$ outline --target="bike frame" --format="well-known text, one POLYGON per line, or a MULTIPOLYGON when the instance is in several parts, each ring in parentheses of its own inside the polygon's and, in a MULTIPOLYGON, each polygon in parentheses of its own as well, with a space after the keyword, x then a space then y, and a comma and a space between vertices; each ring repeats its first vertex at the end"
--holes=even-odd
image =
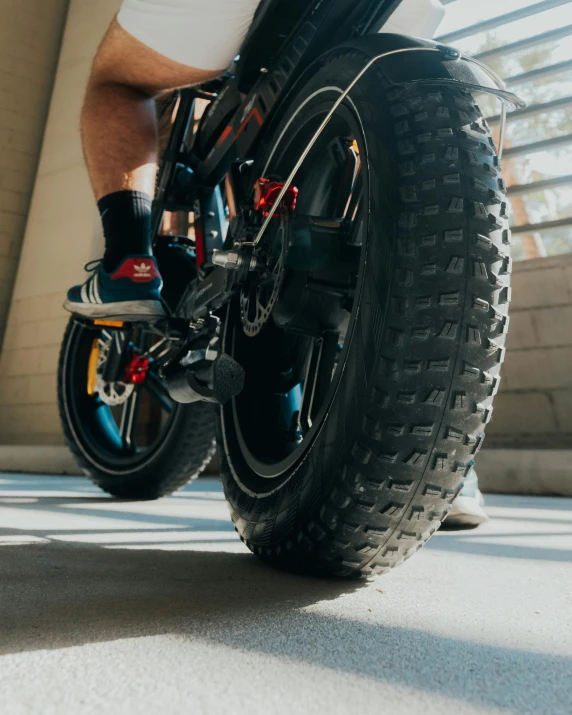
POLYGON ((312 61, 338 43, 380 28, 402 0, 332 0, 296 1, 286 4, 279 0, 271 0, 262 6, 243 47, 243 53, 233 69, 235 73, 226 75, 218 84, 218 94, 210 93, 202 87, 182 90, 169 143, 163 157, 163 165, 155 199, 154 235, 160 240, 159 232, 164 211, 185 208, 194 212, 198 271, 211 259, 213 251, 222 247, 224 216, 221 212, 220 187, 234 162, 243 162, 253 159, 276 109, 283 101, 288 91, 312 61), (188 166, 194 173, 194 191, 185 207, 168 194, 178 166, 188 166), (213 100, 204 120, 190 143, 189 138, 196 97, 213 100), (284 32, 282 27, 272 26, 276 22, 286 23, 288 36, 280 42, 284 32), (196 149, 199 144, 210 148, 206 155, 196 149), (270 50, 281 43, 281 50, 277 52, 270 50))
MULTIPOLYGON (((364 52, 364 70, 341 97, 340 102, 369 67, 380 58, 398 54, 392 70, 398 80, 450 83, 491 92, 517 106, 523 105, 504 86, 499 78, 475 67, 470 70, 458 51, 437 44, 396 35, 384 35, 385 53, 376 52, 381 36, 363 37, 379 31, 402 0, 291 0, 288 4, 278 0, 268 0, 261 8, 232 71, 213 83, 181 91, 170 139, 163 158, 154 207, 154 233, 156 242, 163 239, 159 234, 164 212, 183 209, 194 213, 197 280, 192 280, 176 314, 192 323, 205 318, 230 299, 225 269, 211 264, 214 252, 223 249, 227 221, 222 200, 221 186, 227 181, 227 200, 237 210, 246 206, 255 177, 248 176, 251 186, 245 185, 239 167, 254 160, 266 137, 281 115, 280 108, 288 104, 290 90, 314 61, 341 43, 364 52), (196 98, 212 100, 195 133, 191 132, 196 98), (418 54, 409 50, 427 50, 438 55, 429 62, 424 58, 413 61, 401 53, 418 54), (447 62, 464 66, 462 70, 449 68, 440 74, 437 70, 447 62), (428 73, 427 64, 434 70, 428 73)), ((264 225, 255 239, 258 243, 264 230, 264 225)))

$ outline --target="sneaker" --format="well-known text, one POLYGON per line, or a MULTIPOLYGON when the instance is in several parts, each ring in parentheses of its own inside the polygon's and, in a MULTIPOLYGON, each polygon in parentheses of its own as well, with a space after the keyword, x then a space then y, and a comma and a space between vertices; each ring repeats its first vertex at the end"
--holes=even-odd
POLYGON ((102 260, 92 261, 84 268, 92 274, 85 283, 72 287, 68 292, 64 308, 75 314, 90 318, 115 318, 127 320, 136 319, 156 319, 164 316, 165 312, 160 299, 162 281, 155 258, 149 255, 133 255, 127 257, 111 274, 104 271, 102 260))
POLYGON ((474 528, 489 520, 489 518, 483 509, 484 503, 484 498, 478 487, 478 479, 474 467, 470 467, 459 494, 453 502, 451 510, 444 523, 444 527, 449 529, 462 528, 474 528))

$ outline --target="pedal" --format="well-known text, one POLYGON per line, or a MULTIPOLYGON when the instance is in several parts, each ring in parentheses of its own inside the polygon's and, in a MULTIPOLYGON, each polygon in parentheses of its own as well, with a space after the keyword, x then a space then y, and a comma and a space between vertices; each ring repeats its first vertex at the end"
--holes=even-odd
POLYGON ((244 370, 240 364, 227 354, 223 353, 215 360, 213 367, 213 394, 215 401, 222 405, 226 404, 231 398, 237 396, 243 390, 245 379, 245 374, 244 370))

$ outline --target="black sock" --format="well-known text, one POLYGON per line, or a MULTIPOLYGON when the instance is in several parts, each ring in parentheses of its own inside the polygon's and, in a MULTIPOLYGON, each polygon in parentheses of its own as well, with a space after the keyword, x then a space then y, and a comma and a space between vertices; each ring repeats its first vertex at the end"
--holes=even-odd
POLYGON ((151 221, 152 199, 147 193, 126 190, 106 195, 97 202, 102 222, 105 239, 105 252, 103 260, 103 267, 106 272, 114 271, 126 256, 132 254, 152 254, 151 229, 151 221))

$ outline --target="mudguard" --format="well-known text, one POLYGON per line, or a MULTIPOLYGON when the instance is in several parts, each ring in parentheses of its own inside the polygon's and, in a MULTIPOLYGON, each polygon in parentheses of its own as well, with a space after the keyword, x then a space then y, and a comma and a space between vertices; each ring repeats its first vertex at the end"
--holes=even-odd
MULTIPOLYGON (((350 50, 362 53, 364 57, 363 68, 335 102, 289 175, 254 240, 254 245, 258 244, 298 170, 322 131, 337 108, 363 76, 375 66, 391 83, 439 86, 452 86, 496 95, 502 102, 500 134, 497 153, 500 161, 502 154, 507 103, 515 109, 523 109, 527 104, 516 95, 506 90, 506 85, 494 72, 478 61, 464 56, 457 49, 432 41, 398 34, 380 33, 342 43, 320 57, 317 63, 323 63, 332 54, 339 55, 341 50, 350 50)), ((305 77, 315 69, 311 65, 299 81, 303 82, 305 77)))
MULTIPOLYGON (((473 91, 480 91, 494 95, 516 109, 523 109, 527 104, 515 94, 508 91, 502 80, 484 65, 478 61, 462 55, 457 49, 429 40, 391 33, 379 33, 358 38, 344 43, 335 48, 336 53, 341 48, 353 49, 364 54, 364 63, 369 63, 377 57, 376 67, 380 68, 390 82, 395 83, 460 86, 473 91)), ((328 52, 321 59, 328 56, 328 52)))

